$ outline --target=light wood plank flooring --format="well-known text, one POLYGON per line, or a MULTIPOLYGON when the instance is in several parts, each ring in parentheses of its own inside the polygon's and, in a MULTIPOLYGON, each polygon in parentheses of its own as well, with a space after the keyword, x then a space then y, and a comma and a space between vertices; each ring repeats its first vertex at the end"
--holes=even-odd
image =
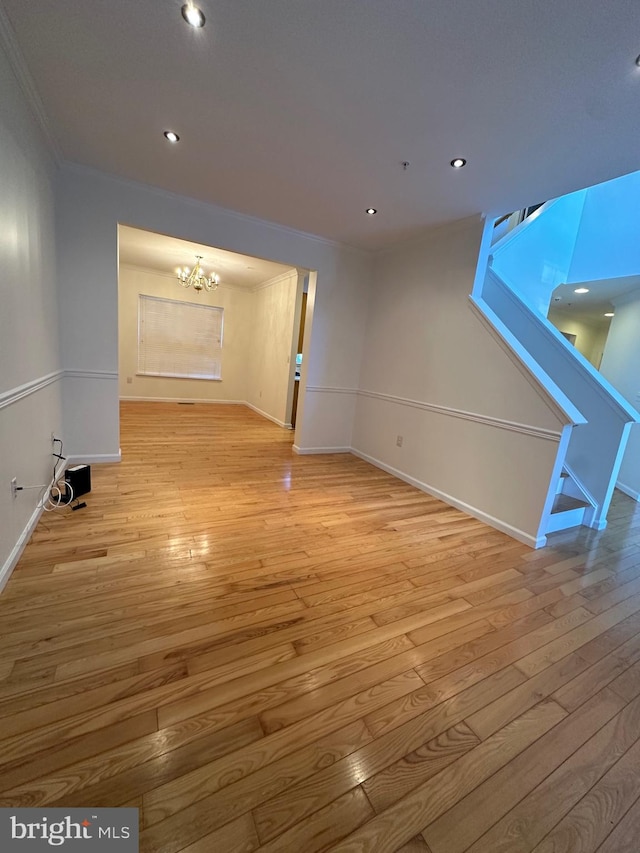
POLYGON ((640 507, 617 492, 607 531, 555 534, 549 547, 535 552, 350 455, 298 457, 292 453, 292 435, 240 406, 122 405, 122 464, 96 467, 86 510, 44 516, 0 600, 0 806, 133 806, 140 809, 142 853, 314 853, 318 851, 432 853, 552 853, 637 853, 640 822, 640 507))

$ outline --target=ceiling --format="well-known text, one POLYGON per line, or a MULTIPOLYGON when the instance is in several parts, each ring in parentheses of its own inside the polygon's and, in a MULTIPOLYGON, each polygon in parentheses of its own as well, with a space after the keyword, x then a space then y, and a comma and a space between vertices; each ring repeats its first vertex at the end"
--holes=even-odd
POLYGON ((291 269, 290 267, 256 258, 186 241, 176 238, 126 226, 120 225, 118 231, 119 263, 165 274, 174 274, 178 267, 194 268, 196 255, 202 256, 201 264, 207 275, 216 272, 219 276, 221 286, 232 286, 250 289, 291 269))
POLYGON ((496 215, 640 169, 640 149, 637 144, 640 72, 634 61, 640 50, 640 4, 635 0, 365 0, 198 0, 208 22, 200 31, 184 24, 179 0, 1 0, 64 159, 352 245, 373 249, 415 235, 426 228, 480 212, 496 215), (181 142, 171 146, 162 135, 166 128, 180 133, 181 142), (448 163, 456 156, 468 158, 467 167, 456 171, 448 163), (364 214, 369 205, 379 209, 376 217, 364 214))
POLYGON ((579 319, 586 319, 595 322, 606 322, 604 312, 615 312, 615 300, 634 291, 640 291, 640 276, 628 276, 619 278, 561 284, 553 292, 550 307, 579 319), (576 294, 575 290, 582 287, 588 288, 589 292, 585 294, 576 294))

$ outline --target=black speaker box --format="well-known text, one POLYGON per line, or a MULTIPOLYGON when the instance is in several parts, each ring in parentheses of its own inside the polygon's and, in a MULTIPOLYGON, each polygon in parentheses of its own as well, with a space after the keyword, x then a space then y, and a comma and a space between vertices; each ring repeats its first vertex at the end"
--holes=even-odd
POLYGON ((66 470, 65 475, 65 482, 72 490, 74 500, 91 491, 91 469, 89 465, 78 465, 66 470))

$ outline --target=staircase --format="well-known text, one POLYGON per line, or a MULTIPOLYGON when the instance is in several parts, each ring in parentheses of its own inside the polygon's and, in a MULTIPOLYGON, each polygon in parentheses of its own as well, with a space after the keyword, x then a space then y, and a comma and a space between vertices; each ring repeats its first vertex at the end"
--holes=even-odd
POLYGON ((570 528, 584 524, 585 514, 588 509, 593 509, 594 505, 580 487, 576 481, 564 468, 556 486, 556 494, 546 528, 546 534, 570 528))
MULTIPOLYGON (((532 369, 548 392, 554 395, 563 394, 575 410, 568 443, 559 448, 559 469, 570 473, 563 492, 580 500, 588 500, 587 506, 580 508, 584 519, 578 523, 573 520, 580 512, 565 517, 565 510, 552 511, 553 500, 549 500, 546 515, 555 517, 542 519, 543 532, 559 530, 561 521, 582 524, 600 530, 606 526, 606 517, 631 425, 640 420, 638 413, 563 337, 541 313, 528 305, 522 296, 490 267, 486 271, 481 296, 475 302, 490 320, 494 316, 502 327, 506 328, 532 360, 532 369)), ((555 479, 550 485, 551 498, 557 489, 555 479)))
POLYGON ((551 294, 557 283, 568 281, 583 215, 586 190, 544 204, 505 235, 495 240, 488 254, 488 266, 471 294, 474 304, 565 414, 567 419, 541 516, 539 532, 541 536, 580 525, 599 530, 605 529, 608 510, 632 424, 640 422, 640 415, 604 377, 568 343, 546 317, 551 294), (558 470, 563 473, 556 484, 558 470))

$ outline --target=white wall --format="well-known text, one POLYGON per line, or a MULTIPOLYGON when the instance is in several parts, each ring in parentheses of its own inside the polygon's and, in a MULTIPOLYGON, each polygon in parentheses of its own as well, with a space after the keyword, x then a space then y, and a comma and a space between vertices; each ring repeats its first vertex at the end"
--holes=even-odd
POLYGON ((295 437, 296 445, 303 451, 323 446, 350 446, 351 422, 364 330, 364 310, 371 267, 369 254, 162 191, 77 167, 61 168, 58 195, 59 274, 62 310, 65 321, 62 345, 63 366, 73 374, 65 378, 68 427, 75 454, 111 459, 119 453, 118 412, 118 349, 117 222, 316 271, 317 285, 306 311, 312 322, 305 337, 305 357, 300 390, 304 403, 300 408, 295 437))
POLYGON ((594 342, 592 349, 592 362, 599 370, 603 358, 610 327, 610 322, 606 321, 605 323, 596 326, 596 330, 594 342))
POLYGON ((359 395, 356 406, 353 446, 359 453, 525 541, 535 544, 564 421, 535 381, 491 333, 470 302, 484 224, 478 216, 432 232, 421 241, 397 247, 378 256, 374 285, 371 289, 359 395), (402 448, 395 445, 398 434, 403 438, 402 448))
MULTIPOLYGON (((640 296, 635 294, 615 301, 615 315, 611 322, 611 326, 601 366, 601 372, 611 383, 635 408, 640 410, 640 296)), ((640 500, 640 424, 634 424, 631 428, 629 440, 618 476, 618 486, 637 500, 640 500)))
POLYGON ((10 482, 14 476, 24 485, 50 482, 52 467, 51 432, 61 433, 61 394, 54 224, 54 202, 53 185, 55 166, 7 59, 0 34, 0 426, 0 588, 16 561, 22 542, 35 515, 38 490, 22 491, 15 500, 11 497, 10 482))
POLYGON ((255 295, 246 289, 221 285, 216 291, 198 293, 180 287, 174 276, 121 265, 119 279, 119 392, 121 398, 169 400, 209 401, 213 400, 239 402, 247 401, 249 356, 255 295), (155 296, 224 308, 222 380, 200 380, 137 375, 138 303, 140 294, 155 296))
POLYGON ((293 339, 297 339, 298 328, 294 328, 296 315, 296 300, 298 288, 298 273, 296 269, 263 284, 252 293, 252 322, 249 345, 245 354, 245 362, 248 373, 247 392, 247 403, 283 426, 291 424, 290 397, 291 376, 294 369, 291 360, 293 339))
POLYGON ((591 187, 587 191, 578 235, 567 282, 579 282, 639 275, 640 271, 640 241, 638 237, 638 223, 640 219, 640 171, 591 187))
POLYGON ((605 319, 601 322, 590 322, 584 319, 570 317, 566 312, 550 308, 547 319, 560 331, 576 335, 575 348, 598 370, 602 358, 609 329, 609 321, 605 319))
POLYGON ((547 315, 552 292, 558 285, 567 281, 571 266, 576 238, 584 204, 585 191, 580 191, 546 203, 536 211, 493 248, 493 269, 529 306, 543 315, 547 315))

